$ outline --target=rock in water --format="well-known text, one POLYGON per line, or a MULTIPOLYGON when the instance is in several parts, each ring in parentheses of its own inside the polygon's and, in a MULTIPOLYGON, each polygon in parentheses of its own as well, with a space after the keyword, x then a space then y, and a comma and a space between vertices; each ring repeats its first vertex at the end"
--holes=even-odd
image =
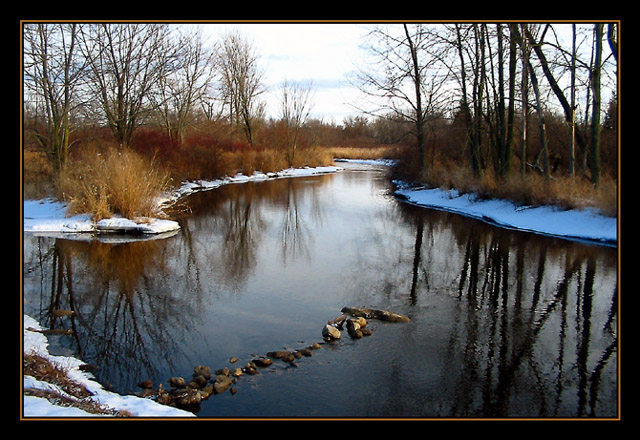
POLYGON ((341 332, 335 327, 331 325, 327 324, 328 325, 325 325, 322 331, 322 334, 324 338, 339 339, 341 336, 341 332))
POLYGON ((207 380, 211 379, 212 375, 211 373, 211 369, 209 366, 199 365, 195 367, 194 366, 194 371, 193 376, 202 376, 207 380))
POLYGON ((358 317, 363 317, 369 319, 378 319, 383 321, 392 322, 410 322, 410 318, 404 315, 384 310, 366 308, 344 307, 341 311, 347 314, 358 317))
POLYGON ((268 357, 272 357, 276 359, 281 359, 291 354, 291 352, 290 351, 280 350, 278 351, 273 351, 269 352, 266 354, 268 357))
POLYGON ((177 406, 182 407, 187 407, 197 405, 201 402, 202 398, 201 394, 196 390, 188 390, 181 393, 175 398, 175 402, 177 406))
POLYGON ((184 378, 182 377, 172 377, 169 381, 171 387, 178 388, 182 388, 186 387, 186 382, 184 378))
POLYGON ((273 363, 271 359, 267 358, 256 358, 252 361, 256 366, 261 367, 265 367, 270 365, 273 363))
POLYGON ((146 380, 137 384, 137 386, 143 389, 151 389, 153 386, 153 384, 151 380, 146 380))
POLYGON ((215 394, 220 394, 227 390, 232 383, 232 379, 228 376, 224 375, 218 375, 215 377, 215 381, 213 385, 215 394))
POLYGON ((361 330, 361 326, 358 320, 359 319, 365 319, 363 318, 358 318, 356 319, 348 319, 347 322, 347 329, 348 333, 352 338, 357 339, 362 338, 363 334, 361 330))

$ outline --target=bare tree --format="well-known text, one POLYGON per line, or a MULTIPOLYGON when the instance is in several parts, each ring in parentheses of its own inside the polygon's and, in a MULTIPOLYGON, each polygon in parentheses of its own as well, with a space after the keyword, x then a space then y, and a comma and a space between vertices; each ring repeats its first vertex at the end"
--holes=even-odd
POLYGON ((299 133, 308 118, 311 108, 311 95, 312 87, 311 83, 307 83, 291 82, 285 79, 281 87, 281 118, 285 125, 287 157, 290 167, 294 164, 295 155, 297 147, 299 133))
POLYGON ((592 78, 591 82, 593 93, 593 114, 591 122, 590 157, 589 165, 591 172, 591 180, 594 185, 598 185, 600 181, 601 168, 600 159, 601 112, 601 81, 602 59, 602 50, 603 28, 604 26, 601 22, 594 24, 594 51, 595 57, 592 69, 592 78))
POLYGON ((436 40, 431 38, 425 26, 417 25, 411 29, 405 24, 400 28, 394 25, 387 28, 379 27, 372 30, 370 37, 372 42, 369 47, 373 64, 360 69, 355 80, 359 89, 376 101, 377 108, 366 112, 378 115, 391 113, 396 116, 412 122, 413 128, 412 132, 416 139, 421 169, 426 171, 426 158, 424 140, 425 125, 433 116, 441 114, 443 99, 448 99, 445 86, 447 79, 448 70, 442 68, 441 57, 429 52, 435 49, 436 40))
POLYGON ((121 147, 129 145, 134 131, 143 121, 143 117, 149 108, 148 103, 149 94, 161 75, 166 71, 164 64, 168 58, 164 56, 169 28, 166 24, 115 23, 84 26, 82 34, 82 47, 91 71, 90 89, 98 104, 101 112, 121 147))
POLYGON ((80 26, 76 24, 27 24, 24 28, 25 59, 24 80, 25 87, 35 101, 35 109, 45 121, 45 130, 43 134, 35 125, 34 130, 35 139, 48 154, 56 168, 60 168, 66 160, 70 144, 70 136, 72 129, 72 113, 76 107, 75 95, 82 78, 84 65, 77 55, 78 33, 80 26))
POLYGON ((161 67, 165 69, 159 76, 151 98, 163 128, 170 138, 181 144, 195 105, 204 102, 204 96, 212 80, 213 72, 211 68, 213 60, 213 52, 205 47, 201 28, 179 30, 176 36, 162 53, 167 62, 162 62, 161 67))
MULTIPOLYGON (((527 70, 527 76, 531 83, 534 92, 536 113, 537 115, 540 134, 540 156, 543 162, 542 171, 546 178, 550 178, 550 173, 548 157, 549 157, 547 142, 546 125, 542 102, 543 99, 537 75, 529 57, 529 53, 524 39, 522 33, 532 36, 533 35, 527 24, 521 24, 522 31, 516 26, 512 27, 513 36, 520 47, 523 55, 523 62, 526 66, 527 70)), ((521 159, 526 161, 526 156, 521 159)))
POLYGON ((217 55, 217 69, 222 90, 222 94, 229 109, 229 118, 232 126, 241 128, 249 144, 253 145, 255 141, 256 122, 263 117, 264 109, 264 103, 259 100, 260 96, 264 91, 263 80, 263 73, 258 64, 259 57, 254 47, 237 32, 227 34, 218 46, 217 55))

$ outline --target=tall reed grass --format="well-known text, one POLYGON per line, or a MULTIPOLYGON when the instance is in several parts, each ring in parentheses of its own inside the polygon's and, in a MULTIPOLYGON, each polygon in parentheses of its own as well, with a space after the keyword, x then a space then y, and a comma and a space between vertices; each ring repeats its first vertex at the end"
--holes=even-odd
POLYGON ((156 201, 157 196, 168 188, 170 181, 169 175, 153 162, 130 150, 111 148, 103 149, 89 148, 80 155, 69 160, 60 172, 58 188, 61 198, 68 202, 68 213, 92 213, 95 221, 116 215, 128 218, 151 217, 160 215, 156 201))

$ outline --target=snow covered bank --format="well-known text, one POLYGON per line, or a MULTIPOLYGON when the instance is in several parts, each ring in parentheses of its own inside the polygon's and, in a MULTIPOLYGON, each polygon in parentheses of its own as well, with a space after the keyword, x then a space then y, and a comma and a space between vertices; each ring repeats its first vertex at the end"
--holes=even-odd
MULTIPOLYGON (((42 200, 23 200, 23 231, 37 235, 58 236, 69 238, 84 238, 93 233, 99 233, 104 238, 107 233, 119 233, 138 234, 143 238, 163 238, 174 234, 179 228, 179 224, 171 220, 148 218, 132 220, 120 217, 109 218, 94 222, 89 214, 76 215, 69 217, 65 216, 66 204, 52 199, 42 200)), ((275 173, 266 173, 255 172, 250 176, 239 174, 235 176, 211 181, 184 182, 177 190, 159 197, 157 202, 161 208, 172 204, 181 198, 198 191, 209 190, 226 184, 265 180, 270 179, 308 176, 331 173, 341 171, 342 167, 330 166, 311 168, 288 169, 275 173)))
POLYGON ((256 171, 252 175, 248 176, 242 174, 238 174, 232 177, 227 177, 220 179, 191 181, 185 182, 173 193, 167 194, 158 200, 160 206, 169 205, 184 197, 197 192, 211 190, 227 184, 251 182, 252 181, 259 181, 271 179, 301 177, 333 173, 344 170, 342 167, 332 166, 326 166, 312 168, 308 167, 304 168, 292 168, 274 172, 264 173, 256 171))
POLYGON ((100 232, 98 233, 121 232, 147 234, 160 234, 176 230, 180 227, 175 221, 152 218, 136 221, 120 217, 114 217, 94 222, 89 214, 76 215, 69 217, 65 216, 66 204, 52 199, 45 199, 41 200, 23 200, 23 216, 24 220, 23 227, 24 232, 28 232, 45 235, 49 233, 73 233, 78 234, 100 232))
POLYGON ((393 159, 335 159, 336 162, 355 163, 386 166, 391 166, 396 165, 397 161, 393 159))
MULTIPOLYGON (((45 335, 37 331, 42 329, 36 320, 24 314, 23 325, 24 354, 36 354, 43 357, 67 371, 69 378, 82 386, 93 395, 89 398, 99 405, 118 411, 126 410, 135 417, 194 417, 193 413, 160 404, 149 399, 130 395, 124 396, 106 390, 94 380, 92 375, 79 369, 83 362, 73 357, 57 356, 51 355, 48 350, 48 341, 45 335)), ((108 416, 97 416, 75 407, 66 407, 55 405, 45 398, 23 395, 23 417, 110 417, 108 416)), ((53 391, 64 395, 67 394, 54 384, 37 380, 33 377, 24 375, 23 380, 23 389, 53 391)))
POLYGON ((460 194, 457 190, 401 188, 394 192, 398 198, 414 205, 449 211, 484 221, 502 227, 564 238, 574 240, 594 242, 611 246, 616 246, 617 238, 617 218, 604 216, 594 209, 582 209, 564 210, 558 207, 546 206, 533 207, 529 206, 518 206, 508 200, 479 200, 472 194, 460 194))

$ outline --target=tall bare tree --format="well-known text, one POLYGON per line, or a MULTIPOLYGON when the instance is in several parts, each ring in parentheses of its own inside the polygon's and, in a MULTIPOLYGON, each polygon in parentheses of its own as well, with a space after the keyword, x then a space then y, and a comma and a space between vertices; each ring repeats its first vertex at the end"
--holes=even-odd
POLYGON ((387 27, 377 27, 370 32, 371 42, 369 46, 371 65, 361 68, 355 79, 357 87, 375 101, 376 109, 366 111, 372 114, 385 116, 390 112, 400 119, 411 122, 413 126, 412 133, 416 139, 421 170, 426 171, 425 126, 432 117, 439 117, 443 108, 443 101, 447 95, 445 86, 447 79, 448 70, 443 68, 440 56, 434 56, 430 51, 435 50, 437 40, 432 38, 426 26, 421 24, 410 26, 404 24, 387 27))
POLYGON ((281 118, 285 125, 287 157, 290 167, 294 164, 295 155, 297 148, 299 133, 301 129, 308 119, 311 108, 311 95, 312 87, 311 83, 291 82, 285 79, 281 87, 281 118))
MULTIPOLYGON (((523 62, 526 66, 527 70, 527 77, 530 81, 534 92, 535 100, 535 107, 537 116, 540 135, 540 149, 539 156, 542 160, 542 171, 546 178, 550 177, 548 144, 547 140, 546 123, 544 114, 542 93, 536 72, 529 57, 528 48, 522 35, 523 34, 533 37, 533 34, 527 23, 520 25, 522 33, 517 25, 512 28, 513 33, 513 37, 520 47, 523 57, 523 62)), ((526 161, 526 156, 521 159, 526 161)), ((537 167, 538 160, 535 162, 537 167)))
POLYGON ((256 122, 263 117, 264 111, 264 103, 260 101, 260 96, 265 90, 263 82, 263 72, 258 63, 259 57, 255 49, 250 42, 237 32, 233 32, 225 35, 218 46, 217 55, 217 69, 223 94, 229 109, 229 117, 231 125, 241 128, 249 144, 253 145, 255 141, 256 122))
POLYGON ((29 92, 31 99, 35 100, 34 109, 46 123, 44 132, 34 126, 34 136, 39 145, 47 152, 55 167, 60 168, 66 160, 71 143, 70 136, 72 129, 72 113, 76 107, 76 93, 81 80, 84 67, 83 61, 77 56, 78 36, 80 25, 76 24, 25 24, 24 29, 24 50, 25 54, 24 77, 25 91, 29 92))
POLYGON ((151 96, 152 101, 164 130, 170 138, 179 144, 183 142, 186 129, 193 114, 194 106, 204 101, 205 94, 212 81, 213 73, 211 66, 213 62, 213 51, 208 49, 205 44, 201 28, 188 28, 179 30, 163 52, 166 59, 161 65, 165 70, 158 76, 158 80, 151 96))
POLYGON ((118 23, 105 23, 83 27, 82 38, 82 48, 91 70, 90 86, 91 92, 99 105, 99 109, 121 147, 129 145, 134 131, 143 121, 144 113, 149 110, 148 100, 150 92, 161 74, 167 71, 164 66, 167 59, 164 55, 169 28, 167 24, 118 23))
POLYGON ((601 168, 600 159, 600 145, 601 123, 601 81, 602 59, 602 48, 603 30, 604 24, 597 22, 594 26, 594 51, 595 57, 592 69, 592 75, 591 84, 593 92, 593 113, 591 123, 590 156, 589 164, 591 172, 591 180, 594 185, 598 185, 600 181, 601 168))

